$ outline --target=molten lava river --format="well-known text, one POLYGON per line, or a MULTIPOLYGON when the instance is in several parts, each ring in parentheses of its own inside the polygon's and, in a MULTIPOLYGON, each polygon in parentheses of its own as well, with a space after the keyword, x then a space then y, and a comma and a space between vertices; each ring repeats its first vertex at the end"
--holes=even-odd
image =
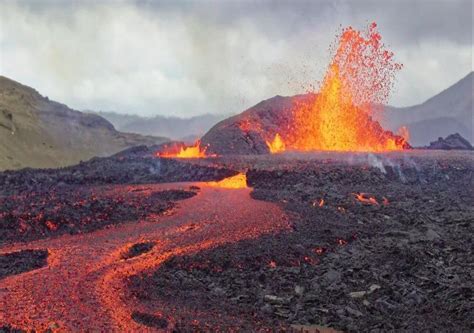
MULTIPOLYGON (((244 175, 238 175, 220 182, 161 184, 133 186, 114 186, 106 195, 120 195, 126 192, 134 191, 138 193, 145 188, 152 191, 171 189, 188 189, 192 184, 201 188, 196 196, 180 202, 175 214, 164 216, 149 216, 141 221, 136 221, 89 233, 76 235, 67 235, 25 243, 18 243, 0 248, 1 254, 24 249, 48 249, 49 254, 47 267, 20 274, 6 277, 0 281, 0 323, 8 323, 17 328, 44 330, 51 328, 60 331, 92 331, 105 332, 118 331, 125 332, 147 331, 146 327, 131 320, 131 312, 139 310, 144 307, 127 294, 126 281, 128 276, 154 269, 171 257, 191 253, 226 243, 257 237, 263 234, 282 230, 288 227, 287 215, 275 204, 251 199, 244 175), (125 261, 122 256, 132 245, 144 241, 157 243, 151 251, 125 261)), ((154 308, 154 312, 159 313, 160 309, 154 308)))

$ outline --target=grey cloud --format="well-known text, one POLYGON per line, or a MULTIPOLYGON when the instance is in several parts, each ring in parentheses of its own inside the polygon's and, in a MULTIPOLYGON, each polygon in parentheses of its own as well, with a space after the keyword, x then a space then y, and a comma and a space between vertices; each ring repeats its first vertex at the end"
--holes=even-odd
POLYGON ((266 34, 284 38, 289 38, 301 30, 309 30, 332 22, 339 24, 352 22, 341 22, 346 20, 354 22, 359 25, 377 19, 387 30, 389 35, 406 42, 418 42, 430 37, 438 40, 443 39, 462 44, 472 44, 472 0, 367 0, 357 1, 351 0, 287 1, 192 1, 175 3, 168 1, 140 1, 136 3, 144 5, 150 10, 164 10, 168 12, 184 14, 191 13, 200 19, 227 26, 242 20, 250 21, 266 34))
POLYGON ((288 95, 304 92, 322 78, 330 57, 328 47, 342 26, 351 25, 360 28, 372 20, 378 23, 384 40, 405 65, 391 101, 394 105, 406 105, 420 102, 459 79, 472 69, 472 5, 470 1, 277 1, 179 1, 134 1, 69 2, 47 1, 0 1, 0 73, 34 87, 46 95, 79 109, 103 109, 150 115, 156 114, 189 116, 207 112, 220 113, 237 112, 275 94, 288 95))

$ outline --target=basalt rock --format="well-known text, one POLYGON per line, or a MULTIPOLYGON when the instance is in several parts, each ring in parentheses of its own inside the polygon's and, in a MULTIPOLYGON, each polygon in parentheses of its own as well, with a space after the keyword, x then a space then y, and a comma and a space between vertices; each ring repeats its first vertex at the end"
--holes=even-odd
POLYGON ((470 142, 460 135, 459 133, 455 133, 450 135, 443 139, 443 138, 439 137, 437 141, 431 142, 429 146, 425 147, 428 149, 449 150, 472 150, 474 149, 470 142))

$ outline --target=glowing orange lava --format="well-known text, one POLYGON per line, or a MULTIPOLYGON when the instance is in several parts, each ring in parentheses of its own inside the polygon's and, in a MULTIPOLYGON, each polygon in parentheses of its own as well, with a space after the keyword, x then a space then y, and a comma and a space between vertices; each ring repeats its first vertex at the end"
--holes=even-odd
POLYGON ((236 189, 247 188, 247 181, 246 174, 242 173, 240 173, 234 176, 230 177, 229 177, 217 182, 210 182, 208 183, 210 186, 223 188, 232 189, 236 189))
POLYGON ((379 205, 379 204, 375 197, 369 196, 368 194, 364 193, 353 193, 353 194, 357 200, 363 203, 374 205, 379 205))
POLYGON ((312 205, 315 206, 323 207, 325 203, 325 200, 323 199, 318 200, 320 201, 314 201, 312 205))
POLYGON ((316 247, 314 250, 315 253, 319 255, 322 255, 324 252, 324 248, 320 247, 316 247))
POLYGON ((392 86, 395 73, 402 68, 401 64, 394 62, 393 53, 387 50, 381 40, 381 36, 376 30, 376 24, 372 23, 363 33, 350 27, 343 29, 332 61, 327 71, 319 92, 304 102, 297 103, 293 109, 293 124, 286 132, 278 133, 271 145, 267 143, 271 153, 289 149, 304 151, 319 150, 346 151, 369 151, 373 152, 384 151, 401 150, 407 147, 406 140, 408 133, 405 127, 403 137, 384 130, 379 124, 371 119, 373 106, 386 104, 392 86), (280 148, 275 150, 275 144, 280 148))
POLYGON ((212 157, 216 155, 207 155, 206 153, 207 147, 201 147, 200 142, 200 140, 198 140, 193 144, 195 145, 184 147, 180 147, 180 150, 177 152, 166 151, 164 152, 160 152, 157 154, 159 157, 172 158, 197 158, 212 157))
MULTIPOLYGON (((151 305, 141 303, 129 290, 129 278, 154 270, 171 258, 177 256, 191 255, 209 248, 237 242, 246 239, 256 239, 262 235, 288 230, 289 224, 287 215, 280 207, 272 203, 252 199, 247 191, 227 191, 203 187, 198 195, 181 202, 179 210, 171 215, 158 217, 153 214, 139 219, 140 223, 126 223, 88 233, 47 238, 31 242, 7 244, 0 245, 0 255, 26 249, 48 249, 48 266, 31 272, 3 277, 0 281, 0 325, 7 325, 27 331, 82 332, 149 332, 151 328, 131 319, 132 312, 150 309, 151 305), (156 245, 146 254, 135 257, 131 260, 120 258, 134 244, 145 241, 153 241, 156 245)), ((154 192, 172 189, 184 189, 183 185, 159 184, 110 186, 98 188, 98 198, 121 198, 126 201, 134 197, 143 198, 154 192)), ((180 310, 171 299, 153 304, 153 315, 166 315, 170 326, 165 331, 172 331, 179 319, 191 315, 185 310, 180 310)), ((198 313, 191 312, 198 319, 203 315, 215 315, 206 309, 200 309, 198 313)), ((235 317, 224 315, 227 322, 236 321, 235 317)))
POLYGON ((274 138, 273 141, 269 142, 270 141, 266 141, 266 143, 271 153, 276 153, 280 152, 285 151, 285 144, 281 138, 281 136, 277 133, 274 138))

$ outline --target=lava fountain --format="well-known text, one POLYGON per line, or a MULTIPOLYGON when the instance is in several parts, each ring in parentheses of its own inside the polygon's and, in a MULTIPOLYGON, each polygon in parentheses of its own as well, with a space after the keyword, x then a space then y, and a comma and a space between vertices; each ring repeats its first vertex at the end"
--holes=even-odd
POLYGON ((278 153, 286 150, 285 144, 281 138, 281 136, 277 133, 274 138, 273 141, 269 142, 270 141, 266 141, 268 147, 271 153, 278 153))
POLYGON ((364 151, 375 152, 401 150, 409 147, 407 140, 408 133, 404 131, 405 137, 396 135, 383 129, 378 122, 372 120, 375 105, 382 105, 387 103, 390 91, 393 86, 395 73, 401 69, 402 65, 394 61, 393 52, 386 49, 377 30, 377 24, 373 23, 368 26, 367 30, 362 32, 349 27, 342 30, 331 62, 323 80, 319 93, 312 95, 309 99, 294 106, 292 112, 293 123, 287 130, 277 133, 272 141, 267 142, 270 152, 275 153, 289 149, 303 151, 321 150, 342 151, 364 151))
POLYGON ((197 158, 212 157, 216 155, 207 155, 206 153, 207 147, 202 147, 199 139, 191 146, 184 146, 180 147, 179 151, 166 151, 157 153, 157 157, 172 158, 197 158))

